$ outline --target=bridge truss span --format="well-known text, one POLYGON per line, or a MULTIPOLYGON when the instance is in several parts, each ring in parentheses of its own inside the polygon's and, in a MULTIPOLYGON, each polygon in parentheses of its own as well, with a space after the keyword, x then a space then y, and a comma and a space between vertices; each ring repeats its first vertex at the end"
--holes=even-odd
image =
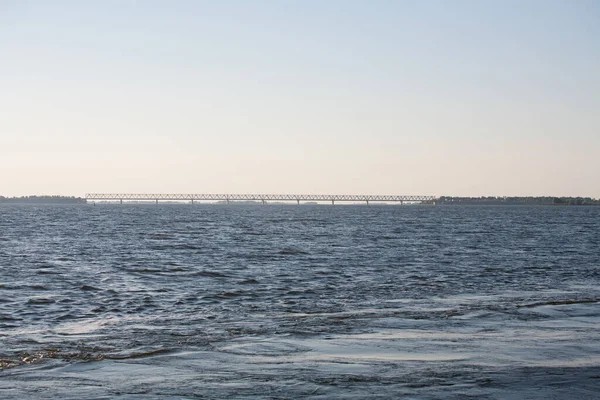
POLYGON ((298 203, 303 202, 330 202, 334 204, 338 202, 374 202, 410 203, 419 202, 435 203, 439 198, 435 196, 423 195, 361 195, 343 194, 339 195, 333 194, 181 194, 147 193, 143 194, 109 193, 90 193, 85 196, 87 201, 117 201, 121 203, 125 201, 189 201, 193 203, 195 201, 258 201, 263 203, 277 201, 294 201, 298 203))

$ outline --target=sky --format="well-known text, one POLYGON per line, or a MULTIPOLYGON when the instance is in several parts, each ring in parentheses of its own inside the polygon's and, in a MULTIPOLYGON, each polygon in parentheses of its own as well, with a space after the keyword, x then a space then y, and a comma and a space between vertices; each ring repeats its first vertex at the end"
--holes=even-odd
POLYGON ((131 1, 0 0, 0 195, 56 194, 82 196, 88 193, 246 193, 381 194, 465 196, 523 196, 536 195, 600 197, 600 0, 475 0, 433 1, 427 0, 131 1))

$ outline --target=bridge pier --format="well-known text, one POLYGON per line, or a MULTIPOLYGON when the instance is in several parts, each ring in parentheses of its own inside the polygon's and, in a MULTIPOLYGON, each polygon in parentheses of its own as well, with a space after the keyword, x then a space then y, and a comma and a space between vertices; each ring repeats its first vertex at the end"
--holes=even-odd
POLYGON ((122 206, 123 202, 123 199, 120 199, 120 203, 122 206))
POLYGON ((266 203, 266 202, 263 198, 262 200, 262 205, 265 205, 266 203))
POLYGON ((194 199, 192 197, 191 201, 191 205, 195 204, 194 203, 194 199))
POLYGON ((157 206, 158 204, 158 199, 155 199, 155 202, 157 206))
POLYGON ((332 205, 334 205, 335 204, 333 198, 331 201, 332 205))
POLYGON ((369 205, 369 200, 366 200, 366 205, 369 205))
POLYGON ((297 199, 297 205, 300 205, 300 201, 301 200, 297 199))

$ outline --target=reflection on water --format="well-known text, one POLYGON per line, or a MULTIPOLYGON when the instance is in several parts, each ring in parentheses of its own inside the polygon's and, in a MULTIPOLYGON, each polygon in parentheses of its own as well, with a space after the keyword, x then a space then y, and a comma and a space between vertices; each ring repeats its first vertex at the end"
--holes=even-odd
POLYGON ((78 398, 147 395, 153 398, 228 397, 408 397, 429 398, 545 398, 551 393, 562 398, 595 398, 600 382, 600 304, 600 207, 464 207, 384 206, 380 207, 272 206, 123 206, 0 206, 0 389, 4 397, 78 398))

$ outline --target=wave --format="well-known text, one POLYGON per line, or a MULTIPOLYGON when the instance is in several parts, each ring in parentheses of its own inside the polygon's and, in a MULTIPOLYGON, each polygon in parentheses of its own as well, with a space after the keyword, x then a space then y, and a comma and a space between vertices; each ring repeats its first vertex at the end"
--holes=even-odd
POLYGON ((547 301, 531 303, 523 304, 517 304, 516 306, 520 308, 530 307, 535 307, 551 305, 564 305, 579 304, 592 303, 596 303, 600 301, 600 299, 571 299, 569 300, 563 300, 547 301))

